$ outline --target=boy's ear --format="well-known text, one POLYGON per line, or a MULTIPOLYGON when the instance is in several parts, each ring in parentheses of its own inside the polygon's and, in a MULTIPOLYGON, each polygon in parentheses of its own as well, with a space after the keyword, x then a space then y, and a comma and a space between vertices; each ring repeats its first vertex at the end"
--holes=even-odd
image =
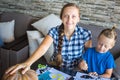
POLYGON ((113 41, 113 42, 110 49, 112 49, 114 46, 116 41, 113 41))

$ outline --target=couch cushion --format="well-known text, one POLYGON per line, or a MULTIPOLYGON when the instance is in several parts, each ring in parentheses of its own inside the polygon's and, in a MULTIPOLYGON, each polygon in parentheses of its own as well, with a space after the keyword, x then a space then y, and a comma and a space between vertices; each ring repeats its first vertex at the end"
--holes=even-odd
POLYGON ((32 21, 33 17, 25 14, 12 12, 3 12, 1 16, 0 22, 1 21, 2 22, 9 21, 14 19, 15 21, 15 31, 14 29, 15 33, 14 31, 15 35, 15 38, 20 38, 18 37, 22 36, 26 34, 26 29, 27 31, 28 26, 30 26, 30 22, 32 21))
POLYGON ((32 26, 39 30, 41 33, 42 31, 42 33, 44 36, 47 35, 48 32, 50 28, 54 27, 61 24, 61 22, 62 22, 60 18, 54 14, 51 14, 39 20, 32 24, 32 26))
POLYGON ((27 31, 27 35, 29 44, 29 54, 30 52, 29 56, 30 55, 37 49, 39 45, 37 41, 37 39, 41 38, 42 36, 39 31, 35 30, 31 31, 27 31))
POLYGON ((110 50, 113 54, 115 59, 117 59, 120 55, 120 30, 116 29, 117 35, 117 39, 114 47, 110 50))
POLYGON ((15 20, 11 20, 13 21, 5 22, 0 22, 0 36, 3 42, 9 43, 10 42, 14 41, 15 37, 14 39, 14 28, 15 20))
POLYGON ((114 76, 119 79, 120 79, 120 57, 115 60, 116 66, 116 67, 113 71, 114 76))

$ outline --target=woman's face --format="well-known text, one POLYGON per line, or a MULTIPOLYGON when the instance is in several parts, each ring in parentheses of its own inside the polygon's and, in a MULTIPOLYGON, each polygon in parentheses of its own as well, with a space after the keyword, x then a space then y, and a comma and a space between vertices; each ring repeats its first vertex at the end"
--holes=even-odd
POLYGON ((106 52, 114 46, 115 41, 116 40, 112 39, 105 37, 107 36, 101 35, 98 39, 96 50, 101 53, 105 53, 106 52))
POLYGON ((67 7, 63 10, 62 17, 62 21, 64 25, 64 29, 68 30, 75 29, 76 24, 78 23, 80 19, 79 12, 79 11, 76 7, 70 6, 71 7, 67 7))

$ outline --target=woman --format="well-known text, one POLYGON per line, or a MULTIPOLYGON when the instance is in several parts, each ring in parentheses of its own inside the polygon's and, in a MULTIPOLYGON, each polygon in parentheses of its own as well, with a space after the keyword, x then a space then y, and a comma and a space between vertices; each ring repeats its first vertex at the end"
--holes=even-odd
POLYGON ((51 44, 54 43, 54 53, 56 53, 57 54, 53 60, 57 60, 59 64, 57 64, 61 67, 64 67, 69 69, 73 69, 74 67, 78 65, 78 61, 80 58, 84 49, 84 47, 91 47, 91 32, 89 30, 83 29, 84 28, 78 26, 77 23, 79 22, 80 18, 80 14, 79 7, 73 3, 68 3, 62 8, 61 12, 60 17, 62 21, 62 24, 59 26, 55 27, 50 30, 49 31, 48 36, 47 34, 45 38, 39 47, 30 58, 23 63, 19 64, 16 65, 9 69, 6 73, 8 73, 12 74, 19 69, 23 69, 22 73, 24 74, 36 60, 37 60, 42 56, 43 56, 48 49, 51 44), (62 61, 62 65, 61 63, 62 61))

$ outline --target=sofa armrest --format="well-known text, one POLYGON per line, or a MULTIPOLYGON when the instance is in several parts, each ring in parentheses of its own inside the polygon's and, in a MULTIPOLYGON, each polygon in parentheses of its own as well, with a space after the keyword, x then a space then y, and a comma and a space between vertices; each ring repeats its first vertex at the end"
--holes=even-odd
POLYGON ((3 47, 2 48, 6 49, 10 49, 16 45, 20 44, 22 42, 26 41, 25 45, 26 44, 28 44, 28 42, 27 40, 26 42, 27 38, 26 35, 22 36, 19 38, 9 43, 5 43, 3 47))
POLYGON ((11 46, 11 50, 17 51, 21 49, 26 46, 28 46, 28 40, 26 39, 22 41, 12 47, 11 46))
POLYGON ((0 75, 3 75, 5 71, 5 70, 14 65, 25 61, 27 58, 28 60, 29 55, 29 51, 28 48, 29 50, 27 43, 27 39, 25 40, 20 43, 15 45, 9 49, 1 48, 0 49, 0 56, 1 54, 0 61, 1 59, 0 63, 1 61, 1 68, 0 66, 1 70, 0 75))

